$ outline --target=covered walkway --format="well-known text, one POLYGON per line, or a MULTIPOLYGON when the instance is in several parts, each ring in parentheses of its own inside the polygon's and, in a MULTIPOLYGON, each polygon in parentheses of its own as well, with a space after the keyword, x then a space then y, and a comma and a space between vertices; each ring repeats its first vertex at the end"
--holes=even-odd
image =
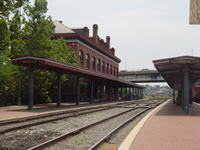
POLYGON ((125 100, 138 99, 143 97, 143 86, 138 85, 134 83, 128 82, 124 80, 119 79, 118 77, 106 75, 102 73, 89 70, 90 69, 85 69, 80 66, 67 63, 63 63, 46 57, 34 56, 28 55, 24 55, 26 56, 20 56, 11 58, 13 64, 28 67, 29 71, 28 92, 28 109, 31 110, 33 106, 34 100, 34 81, 34 70, 37 69, 47 70, 58 73, 57 74, 57 81, 58 79, 57 88, 57 106, 60 106, 62 97, 62 80, 61 76, 64 74, 68 74, 73 75, 76 77, 76 99, 75 101, 76 105, 79 105, 81 97, 80 92, 80 79, 81 77, 85 77, 89 79, 89 87, 90 87, 88 96, 90 100, 88 101, 93 104, 94 98, 94 90, 96 89, 100 96, 99 95, 101 102, 105 100, 109 101, 116 100, 125 100), (119 92, 119 88, 121 92, 120 94, 119 92))

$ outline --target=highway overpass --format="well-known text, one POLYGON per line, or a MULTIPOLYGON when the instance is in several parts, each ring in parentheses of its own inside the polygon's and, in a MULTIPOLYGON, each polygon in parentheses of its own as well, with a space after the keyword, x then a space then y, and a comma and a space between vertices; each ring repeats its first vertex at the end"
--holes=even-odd
POLYGON ((153 82, 151 83, 160 82, 165 82, 165 81, 158 71, 154 70, 142 69, 143 70, 133 71, 129 71, 123 70, 119 72, 119 75, 120 79, 121 79, 132 82, 137 83, 146 83, 153 82))

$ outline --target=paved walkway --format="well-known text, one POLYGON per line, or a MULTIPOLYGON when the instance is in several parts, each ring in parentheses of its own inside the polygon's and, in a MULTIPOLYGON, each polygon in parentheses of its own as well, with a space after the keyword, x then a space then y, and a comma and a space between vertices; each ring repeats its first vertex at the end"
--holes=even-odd
POLYGON ((167 102, 165 105, 154 112, 145 123, 144 125, 138 133, 132 143, 129 149, 130 150, 200 150, 200 105, 193 103, 190 107, 190 111, 189 115, 184 115, 183 111, 180 107, 175 105, 176 104, 172 104, 172 101, 167 102))

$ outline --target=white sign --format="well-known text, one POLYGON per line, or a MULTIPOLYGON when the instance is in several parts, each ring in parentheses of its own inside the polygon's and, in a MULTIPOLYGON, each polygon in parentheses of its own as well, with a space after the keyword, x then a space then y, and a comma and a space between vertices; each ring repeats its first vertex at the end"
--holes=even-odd
POLYGON ((190 24, 200 24, 200 0, 190 0, 190 24))

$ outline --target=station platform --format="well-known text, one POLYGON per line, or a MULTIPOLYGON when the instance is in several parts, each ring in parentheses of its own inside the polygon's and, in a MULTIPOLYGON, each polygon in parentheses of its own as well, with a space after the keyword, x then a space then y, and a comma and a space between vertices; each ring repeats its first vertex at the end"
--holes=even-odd
POLYGON ((186 116, 180 106, 173 104, 172 100, 168 100, 168 101, 164 103, 158 107, 154 110, 142 120, 140 122, 131 132, 120 146, 118 150, 200 150, 200 145, 199 141, 200 139, 200 105, 196 103, 190 104, 190 112, 186 116))
POLYGON ((28 110, 27 105, 16 105, 10 106, 0 107, 0 123, 3 122, 9 121, 26 118, 35 117, 42 115, 48 114, 52 113, 51 114, 59 112, 62 112, 68 110, 74 110, 86 107, 90 106, 88 105, 94 106, 86 102, 81 102, 79 106, 75 105, 75 103, 63 103, 59 106, 61 107, 56 107, 56 103, 45 104, 35 105, 34 105, 32 110, 28 110))

